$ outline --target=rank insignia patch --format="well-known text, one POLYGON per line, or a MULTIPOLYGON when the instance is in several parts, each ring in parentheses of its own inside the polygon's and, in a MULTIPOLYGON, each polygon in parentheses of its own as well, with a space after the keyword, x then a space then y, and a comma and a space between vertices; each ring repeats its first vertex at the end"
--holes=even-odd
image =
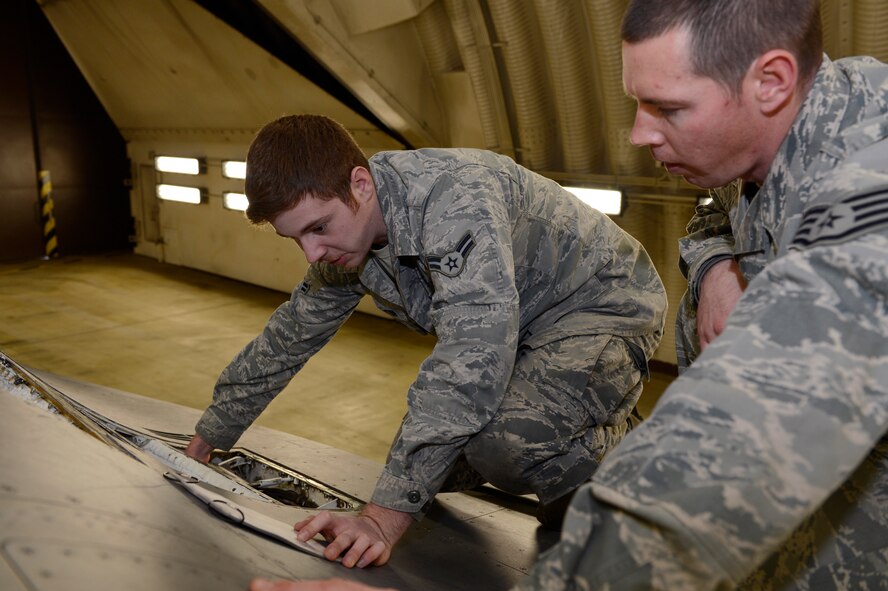
POLYGON ((470 233, 466 233, 453 251, 441 256, 428 256, 428 263, 430 270, 439 272, 449 277, 455 277, 461 273, 465 265, 466 259, 469 253, 475 247, 475 243, 470 233))
POLYGON ((888 224, 888 193, 878 192, 852 197, 830 206, 821 206, 813 207, 806 212, 793 241, 793 246, 808 247, 818 243, 828 244, 846 241, 874 228, 888 224))

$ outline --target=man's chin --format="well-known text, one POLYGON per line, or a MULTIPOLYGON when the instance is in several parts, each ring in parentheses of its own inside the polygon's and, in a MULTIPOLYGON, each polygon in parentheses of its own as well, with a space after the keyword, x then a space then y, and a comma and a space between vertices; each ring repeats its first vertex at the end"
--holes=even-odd
POLYGON ((690 174, 682 175, 683 179, 690 184, 700 188, 706 189, 715 188, 712 186, 698 177, 690 174))
POLYGON ((680 175, 686 182, 702 189, 711 189, 720 187, 728 183, 726 182, 720 182, 708 177, 702 176, 687 171, 680 175))
POLYGON ((678 176, 682 178, 687 182, 698 187, 707 189, 719 187, 727 183, 719 183, 710 178, 695 171, 690 170, 680 165, 671 163, 664 162, 663 164, 669 174, 673 176, 678 176))

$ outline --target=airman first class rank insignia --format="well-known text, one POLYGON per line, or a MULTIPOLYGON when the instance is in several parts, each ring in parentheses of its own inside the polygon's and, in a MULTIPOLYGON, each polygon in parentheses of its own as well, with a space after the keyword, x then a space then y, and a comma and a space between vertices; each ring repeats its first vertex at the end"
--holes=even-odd
POLYGON ((475 242, 470 233, 466 233, 457 245, 453 251, 441 256, 432 255, 428 257, 428 265, 430 270, 439 272, 449 277, 454 277, 460 274, 464 267, 466 259, 469 253, 475 247, 475 242))
POLYGON ((846 241, 874 228, 888 224, 888 192, 882 191, 863 195, 858 195, 828 206, 816 206, 807 211, 793 240, 793 246, 805 248, 817 244, 831 244, 846 241))

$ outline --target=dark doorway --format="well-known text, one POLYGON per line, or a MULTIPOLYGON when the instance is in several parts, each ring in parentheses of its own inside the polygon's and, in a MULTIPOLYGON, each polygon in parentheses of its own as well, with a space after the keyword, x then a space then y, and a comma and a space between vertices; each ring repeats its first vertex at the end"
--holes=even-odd
POLYGON ((4 9, 4 18, 0 20, 0 70, 2 77, 0 97, 0 261, 22 260, 44 256, 44 225, 41 214, 38 170, 48 170, 51 178, 58 253, 64 255, 128 249, 132 226, 126 182, 130 174, 124 140, 34 0, 12 0, 4 9))

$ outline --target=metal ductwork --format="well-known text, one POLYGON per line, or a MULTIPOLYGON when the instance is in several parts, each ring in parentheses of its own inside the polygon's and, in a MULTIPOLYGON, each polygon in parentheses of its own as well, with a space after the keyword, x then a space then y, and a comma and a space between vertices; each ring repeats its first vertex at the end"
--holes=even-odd
POLYGON ((422 40, 427 60, 433 73, 439 73, 455 71, 463 68, 462 62, 452 29, 449 24, 447 14, 442 3, 436 2, 423 11, 416 19, 417 29, 422 40))
MULTIPOLYGON (((474 26, 469 0, 444 0, 444 5, 452 27, 465 70, 470 77, 478 109, 484 142, 482 147, 513 156, 512 143, 504 108, 496 108, 503 103, 490 45, 486 38, 481 40, 474 26)), ((477 21, 483 23, 483 19, 478 11, 477 21)))
POLYGON ((531 169, 542 170, 552 169, 557 161, 554 118, 548 94, 549 84, 544 62, 539 51, 532 4, 507 0, 490 0, 488 4, 498 40, 501 45, 502 54, 518 131, 516 151, 518 161, 531 169))
POLYGON ((622 82, 622 45, 620 31, 622 17, 627 3, 623 0, 586 0, 585 8, 602 82, 602 93, 603 101, 601 107, 606 125, 609 169, 616 175, 641 175, 645 169, 641 158, 648 159, 647 153, 632 146, 629 139, 635 116, 635 104, 624 94, 622 82))
POLYGON ((548 67, 555 91, 554 96, 561 142, 562 168, 566 173, 586 173, 597 172, 596 165, 603 157, 602 127, 599 113, 591 108, 591 104, 598 102, 594 71, 591 65, 589 45, 581 6, 576 2, 565 2, 561 0, 535 0, 535 6, 547 58, 548 67))
POLYGON ((884 61, 888 61, 888 2, 884 0, 856 0, 854 7, 854 25, 856 32, 856 41, 854 45, 854 53, 874 56, 884 61))

